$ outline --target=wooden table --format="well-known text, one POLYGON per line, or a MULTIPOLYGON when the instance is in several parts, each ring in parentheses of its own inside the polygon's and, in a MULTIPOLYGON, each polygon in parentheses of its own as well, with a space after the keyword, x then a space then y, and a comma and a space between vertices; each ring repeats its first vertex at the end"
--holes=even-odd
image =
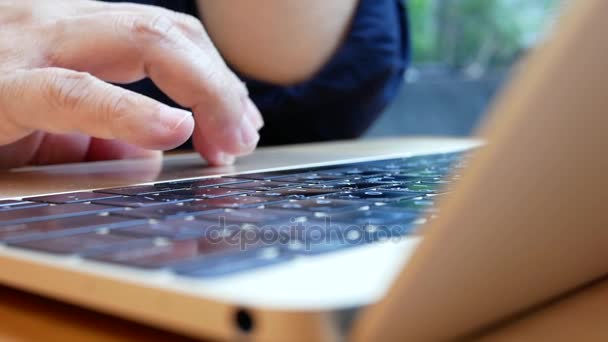
POLYGON ((0 286, 0 341, 46 341, 50 342, 81 341, 131 341, 135 340, 150 341, 194 341, 191 339, 102 314, 12 289, 0 286))
MULTIPOLYGON (((46 341, 50 342, 79 341, 166 341, 185 342, 194 340, 120 319, 12 289, 0 286, 0 341, 46 341)), ((608 341, 608 280, 560 301, 540 311, 536 312, 481 339, 484 342, 531 341, 608 341)))

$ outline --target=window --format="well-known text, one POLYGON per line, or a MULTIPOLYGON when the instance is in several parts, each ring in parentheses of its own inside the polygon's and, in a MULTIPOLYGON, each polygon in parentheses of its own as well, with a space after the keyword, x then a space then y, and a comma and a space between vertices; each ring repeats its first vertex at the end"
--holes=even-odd
POLYGON ((396 102, 369 132, 370 136, 415 134, 464 135, 471 134, 488 104, 507 76, 511 66, 526 52, 535 46, 551 25, 558 12, 560 0, 407 0, 412 32, 413 62, 400 95, 396 102))

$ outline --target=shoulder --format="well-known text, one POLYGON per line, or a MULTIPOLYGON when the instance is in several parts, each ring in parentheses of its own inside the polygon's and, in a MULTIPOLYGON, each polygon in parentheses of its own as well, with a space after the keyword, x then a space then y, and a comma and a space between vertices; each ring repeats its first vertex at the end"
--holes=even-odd
POLYGON ((246 80, 254 100, 258 105, 266 118, 267 126, 262 133, 262 143, 267 144, 295 143, 311 141, 354 138, 362 134, 374 121, 394 98, 403 82, 403 76, 410 59, 410 43, 408 19, 404 3, 399 0, 361 0, 348 34, 339 48, 327 64, 312 78, 295 86, 282 87, 250 79, 246 80))

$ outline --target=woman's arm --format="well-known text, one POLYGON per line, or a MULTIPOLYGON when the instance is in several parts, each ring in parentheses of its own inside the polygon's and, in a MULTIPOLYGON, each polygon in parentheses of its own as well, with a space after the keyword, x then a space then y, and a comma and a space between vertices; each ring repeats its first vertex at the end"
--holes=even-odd
POLYGON ((242 74, 255 79, 281 85, 289 85, 310 79, 328 61, 339 46, 348 31, 359 0, 197 0, 201 17, 210 36, 226 60, 242 74))

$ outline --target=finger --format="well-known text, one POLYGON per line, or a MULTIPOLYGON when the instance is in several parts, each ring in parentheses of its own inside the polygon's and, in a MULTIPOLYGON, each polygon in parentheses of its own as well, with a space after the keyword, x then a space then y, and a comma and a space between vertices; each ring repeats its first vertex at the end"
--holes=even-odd
POLYGON ((77 133, 72 134, 45 134, 43 139, 37 150, 36 154, 28 164, 35 165, 46 165, 83 162, 86 155, 91 137, 77 133))
POLYGON ((33 160, 40 145, 44 138, 44 132, 34 132, 10 144, 2 145, 0 143, 0 169, 7 169, 19 167, 29 164, 33 160))
POLYGON ((61 29, 61 39, 56 40, 57 45, 52 59, 53 63, 64 67, 88 71, 104 79, 116 82, 130 82, 148 76, 167 94, 183 107, 192 108, 201 130, 218 149, 234 154, 250 153, 260 139, 256 127, 245 117, 260 116, 248 96, 247 90, 226 65, 200 25, 200 35, 207 42, 202 46, 194 43, 184 35, 177 25, 168 17, 161 15, 153 16, 142 14, 135 15, 106 16, 102 20, 94 15, 64 20, 61 29), (94 41, 88 37, 97 37, 94 41))
POLYGON ((248 109, 246 110, 247 116, 250 121, 253 125, 258 131, 263 128, 265 124, 262 116, 259 110, 252 101, 248 101, 246 105, 247 105, 248 109))
MULTIPOLYGON (((193 16, 155 6, 131 3, 118 3, 114 4, 100 3, 98 10, 99 11, 108 15, 118 15, 117 10, 125 14, 122 15, 136 15, 144 13, 152 17, 161 13, 174 22, 184 35, 200 48, 205 51, 210 43, 210 39, 200 20, 193 16)), ((258 131, 265 125, 261 114, 252 101, 246 101, 246 107, 245 112, 258 131)), ((211 52, 221 59, 214 48, 211 52)), ((243 84, 246 90, 246 84, 243 84)))
POLYGON ((212 144, 207 140, 205 135, 203 135, 201 129, 195 129, 195 131, 192 138, 192 142, 194 147, 208 163, 211 166, 226 166, 233 165, 237 158, 233 155, 219 150, 212 144))
POLYGON ((95 2, 91 8, 91 4, 87 4, 87 8, 80 9, 82 12, 100 14, 108 16, 114 16, 118 15, 127 16, 135 16, 144 14, 153 17, 164 15, 176 24, 181 31, 191 40, 200 47, 206 46, 208 38, 207 33, 202 24, 201 20, 191 15, 152 5, 141 4, 125 2, 113 3, 99 2, 95 2))
POLYGON ((83 161, 89 145, 90 137, 79 134, 69 134, 63 135, 49 134, 42 132, 36 132, 14 143, 0 147, 0 168, 10 168, 19 167, 27 165, 43 165, 69 163, 79 162, 83 161))
POLYGON ((72 133, 77 132, 100 138, 121 140, 143 148, 157 150, 170 149, 178 146, 188 139, 194 127, 194 122, 190 113, 179 109, 175 109, 143 96, 103 82, 88 74, 55 68, 19 70, 0 78, 0 134, 0 145, 13 142, 29 134, 34 130, 41 130, 52 133, 72 133))
POLYGON ((145 149, 116 140, 109 140, 93 138, 90 143, 85 160, 90 161, 116 160, 129 159, 137 159, 160 158, 162 157, 162 152, 145 149))

